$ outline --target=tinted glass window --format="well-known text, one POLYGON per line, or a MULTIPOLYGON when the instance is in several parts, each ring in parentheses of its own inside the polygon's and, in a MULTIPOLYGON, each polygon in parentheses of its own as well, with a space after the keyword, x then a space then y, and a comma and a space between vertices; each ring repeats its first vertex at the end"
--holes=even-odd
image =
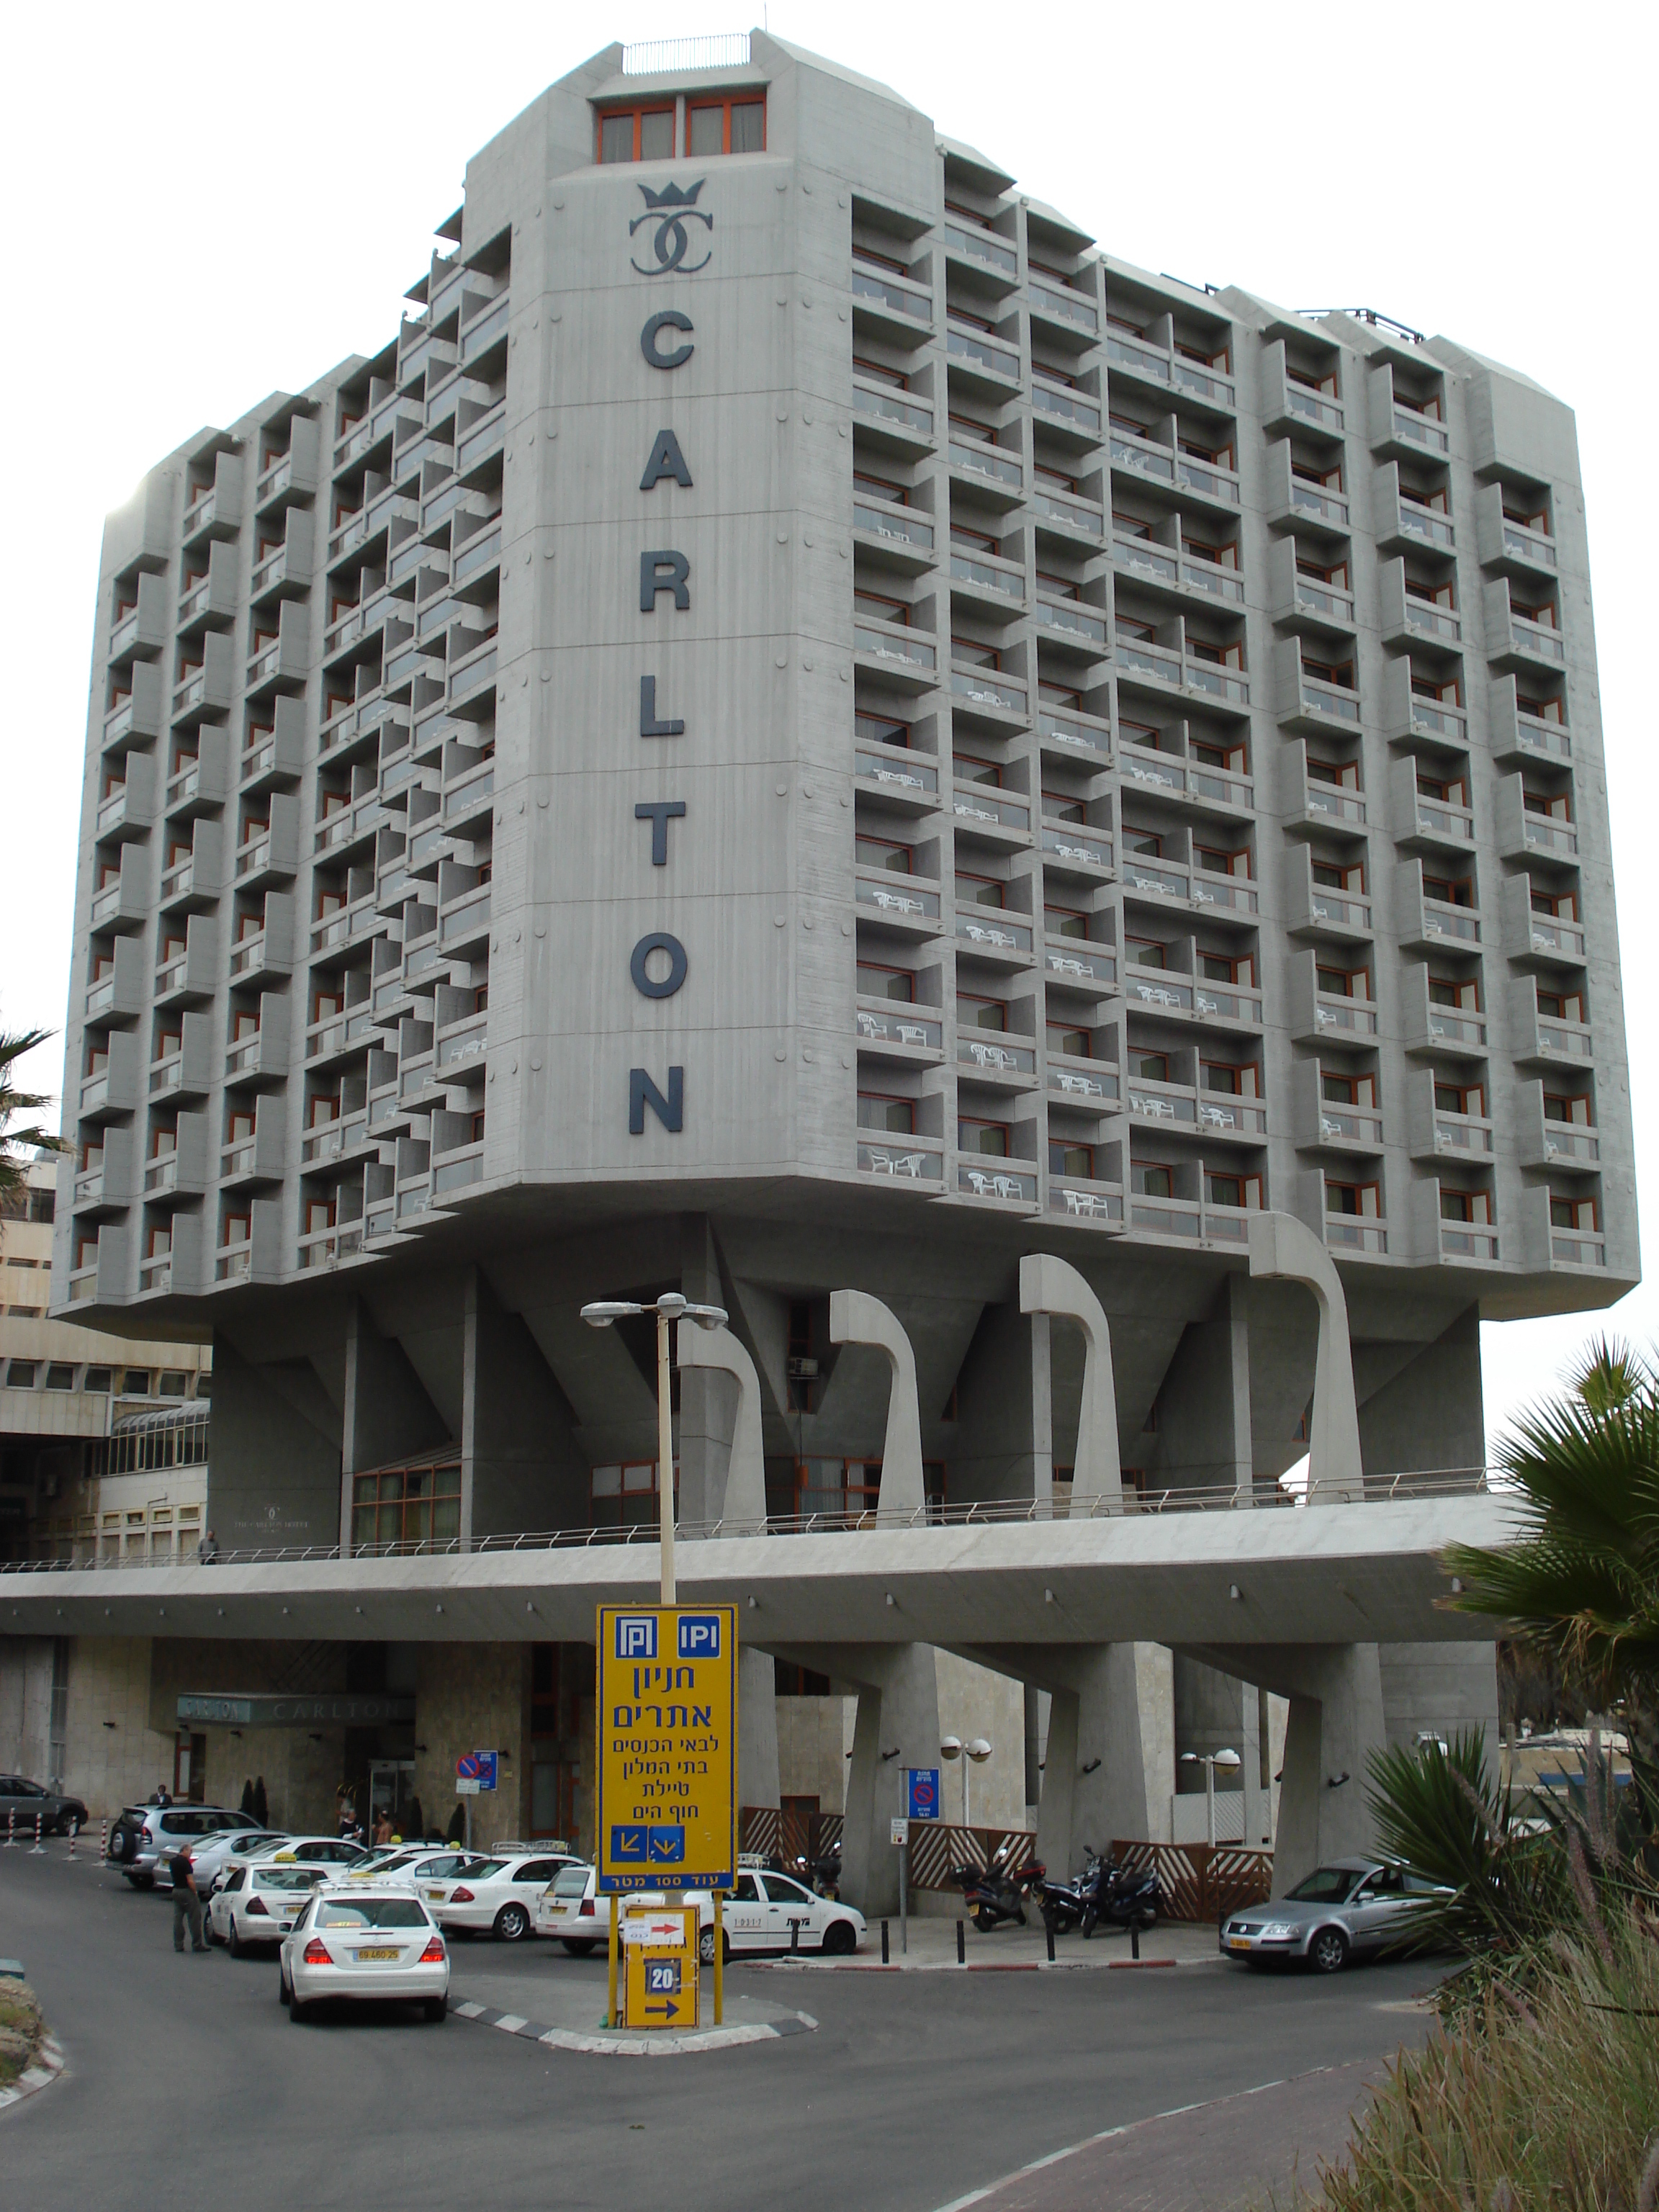
POLYGON ((159 1825, 161 1832, 175 1835, 188 1835, 198 1832, 195 1814, 190 1813, 167 1811, 162 1814, 159 1825))
POLYGON ((231 1874, 223 1885, 226 1893, 240 1892, 245 1886, 247 1877, 247 1869, 237 1868, 231 1874))
POLYGON ((751 1874, 742 1874, 738 1877, 732 1893, 733 1901, 749 1903, 761 1901, 755 1876, 751 1874))
POLYGON ((262 1890, 295 1893, 308 1893, 313 1887, 315 1877, 305 1869, 294 1867, 259 1869, 254 1876, 254 1886, 262 1890))
POLYGON ((519 1867, 514 1877, 517 1881, 528 1882, 536 1881, 545 1882, 552 1879, 556 1863, 549 1858, 526 1862, 519 1867))
POLYGON ((1346 1902, 1362 1877, 1354 1871, 1332 1868, 1318 1869, 1287 1893, 1289 1901, 1302 1901, 1335 1905, 1346 1902))
POLYGON ((556 1899, 579 1899, 585 1895, 589 1869, 579 1867, 570 1867, 562 1869, 555 1880, 554 1894, 556 1899))
POLYGON ((366 1895, 348 1899, 330 1897, 319 1901, 313 1924, 328 1930, 366 1929, 420 1929, 428 1925, 428 1917, 420 1903, 412 1898, 366 1895))
POLYGON ((764 1879, 769 1899, 781 1903, 812 1902, 809 1893, 798 1882, 769 1872, 764 1879))

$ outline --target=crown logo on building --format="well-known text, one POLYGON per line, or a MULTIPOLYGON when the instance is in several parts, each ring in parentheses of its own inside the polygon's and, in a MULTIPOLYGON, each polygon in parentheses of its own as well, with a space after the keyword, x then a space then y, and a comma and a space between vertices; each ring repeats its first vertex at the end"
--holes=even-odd
POLYGON ((653 211, 694 207, 705 179, 700 179, 688 189, 671 182, 659 191, 642 183, 639 186, 648 209, 653 211))

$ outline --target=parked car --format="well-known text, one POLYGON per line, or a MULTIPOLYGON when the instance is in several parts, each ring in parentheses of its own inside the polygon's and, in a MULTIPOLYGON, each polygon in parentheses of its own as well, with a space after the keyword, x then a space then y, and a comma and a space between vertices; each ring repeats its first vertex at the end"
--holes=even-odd
POLYGON ((477 1932, 489 1931, 506 1942, 520 1941, 534 1933, 533 1914, 538 1899, 564 1867, 573 1863, 566 1856, 543 1852, 531 1856, 489 1857, 463 1875, 421 1882, 419 1892, 446 1929, 464 1929, 477 1932))
POLYGON ((84 1826, 88 1810, 81 1801, 19 1776, 0 1774, 0 1829, 5 1828, 14 1816, 16 1834, 32 1834, 39 1815, 43 1833, 68 1834, 71 1829, 84 1826))
POLYGON ((332 1875, 332 1869, 262 1863, 232 1867, 211 1897, 204 1919, 208 1942, 224 1942, 234 1957, 255 1945, 276 1945, 290 1929, 314 1889, 332 1875))
POLYGON ((1315 1870, 1283 1897, 1224 1917, 1218 1942, 1223 1954, 1255 1966, 1273 1959, 1302 1958, 1321 1973, 1339 1971, 1351 1958, 1381 1951, 1408 1934, 1414 1914, 1451 1893, 1396 1863, 1358 1857, 1338 1860, 1315 1870))
POLYGON ((163 1887, 172 1887, 162 1862, 185 1843, 192 1848, 210 1837, 226 1831, 252 1836, 268 1832, 252 1817, 225 1808, 176 1803, 169 1806, 142 1805, 125 1808, 111 1828, 106 1857, 136 1888, 149 1889, 160 1879, 163 1887))
POLYGON ((453 1881, 477 1872, 491 1863, 489 1856, 446 1846, 401 1850, 375 1856, 350 1868, 349 1878, 353 1885, 420 1888, 425 1884, 453 1881))
POLYGON ((280 1836, 265 1838, 262 1831, 258 1840, 250 1839, 248 1848, 233 1850, 225 1862, 226 1875, 236 1866, 267 1863, 287 1863, 324 1868, 340 1875, 362 1864, 369 1856, 363 1847, 336 1836, 280 1836))
MULTIPOLYGON (((289 1839, 283 1832, 234 1830, 218 1831, 189 1844, 198 1893, 206 1900, 221 1881, 232 1856, 246 1856, 267 1845, 276 1848, 289 1839)), ((165 1886, 171 1886, 164 1868, 161 1877, 165 1886)))
POLYGON ((296 2023, 310 2016, 317 2001, 407 1999, 422 2002, 428 2021, 440 2024, 447 2018, 449 1966, 446 1940, 422 1899, 409 1891, 344 1890, 331 1882, 315 1889, 279 1949, 278 1996, 296 2023))
MULTIPOLYGON (((796 1942, 793 1923, 799 1923, 799 1949, 844 1956, 856 1950, 866 1929, 862 1914, 837 1900, 816 1894, 793 1878, 769 1870, 741 1869, 722 1908, 725 1954, 789 1952, 796 1942)), ((609 1899, 598 1894, 596 1869, 575 1863, 565 1869, 537 1903, 536 1933, 560 1941, 573 1955, 586 1955, 608 1941, 609 1899)), ((699 1893, 699 1955, 703 1964, 712 1963, 714 1954, 714 1907, 711 1895, 699 1893)), ((664 1893, 632 1893, 627 1901, 653 1906, 667 1902, 664 1893)))

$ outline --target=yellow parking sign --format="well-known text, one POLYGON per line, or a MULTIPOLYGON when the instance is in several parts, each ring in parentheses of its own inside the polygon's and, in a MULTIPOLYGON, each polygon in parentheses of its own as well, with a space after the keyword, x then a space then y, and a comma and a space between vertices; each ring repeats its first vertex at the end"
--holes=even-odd
POLYGON ((646 1907, 630 1905, 620 1927, 625 1960, 621 2026, 629 2028, 695 2028, 699 2025, 698 1912, 697 1906, 646 1907))
POLYGON ((734 1881, 737 1837, 738 1648, 735 1607, 599 1607, 597 1636, 597 1887, 605 1893, 665 1889, 730 1890, 734 1881))

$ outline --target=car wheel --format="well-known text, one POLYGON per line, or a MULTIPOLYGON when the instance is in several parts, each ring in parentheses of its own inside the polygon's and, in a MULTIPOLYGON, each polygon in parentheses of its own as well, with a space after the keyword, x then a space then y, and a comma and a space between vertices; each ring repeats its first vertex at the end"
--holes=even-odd
POLYGON ((244 1947, 239 1935, 234 1913, 228 1917, 228 1930, 227 1937, 227 1947, 229 1955, 234 1959, 241 1959, 245 1954, 244 1947))
POLYGON ((424 2005, 425 2017, 428 2024, 442 2025, 447 2021, 448 2012, 447 1999, 440 1997, 425 2000, 424 2005))
POLYGON ((131 1872, 126 1877, 136 1890, 148 1892, 155 1887, 155 1878, 153 1874, 143 1872, 131 1872))
POLYGON ((501 1940, 511 1942, 520 1941, 532 1933, 532 1925, 528 1911, 520 1903, 508 1902, 498 1912, 494 1923, 494 1932, 501 1940))
POLYGON ((303 2003, 290 1993, 288 2012, 290 2021, 294 2024, 302 2024, 310 2018, 313 2008, 310 2005, 303 2003))
POLYGON ((219 1944, 223 1940, 218 1933, 210 1913, 204 1912, 203 1917, 204 1936, 205 1942, 210 1947, 219 1944))
POLYGON ((278 1987, 277 1993, 279 2004, 286 2007, 291 2003, 291 1993, 287 1979, 279 1965, 278 1987))
MULTIPOLYGON (((562 1947, 569 1955, 575 1957, 585 1957, 590 1955, 596 1948, 596 1942, 589 1940, 562 1938, 562 1947)), ((705 1954, 700 1948, 700 1956, 704 1963, 708 1963, 712 1958, 712 1949, 705 1954)))
POLYGON ((826 1927, 822 1943, 823 1952, 831 1955, 851 1955, 856 1948, 856 1932, 851 1922, 842 1920, 833 1921, 826 1927))
POLYGON ((700 1930, 698 1941, 698 1956, 700 1966, 713 1966, 714 1960, 714 1930, 712 1924, 700 1930))
POLYGON ((1350 1949, 1348 1940, 1340 1929, 1334 1927, 1321 1929, 1310 1942, 1307 1955, 1315 1971, 1323 1973, 1332 1973, 1340 1970, 1347 1963, 1350 1949))

